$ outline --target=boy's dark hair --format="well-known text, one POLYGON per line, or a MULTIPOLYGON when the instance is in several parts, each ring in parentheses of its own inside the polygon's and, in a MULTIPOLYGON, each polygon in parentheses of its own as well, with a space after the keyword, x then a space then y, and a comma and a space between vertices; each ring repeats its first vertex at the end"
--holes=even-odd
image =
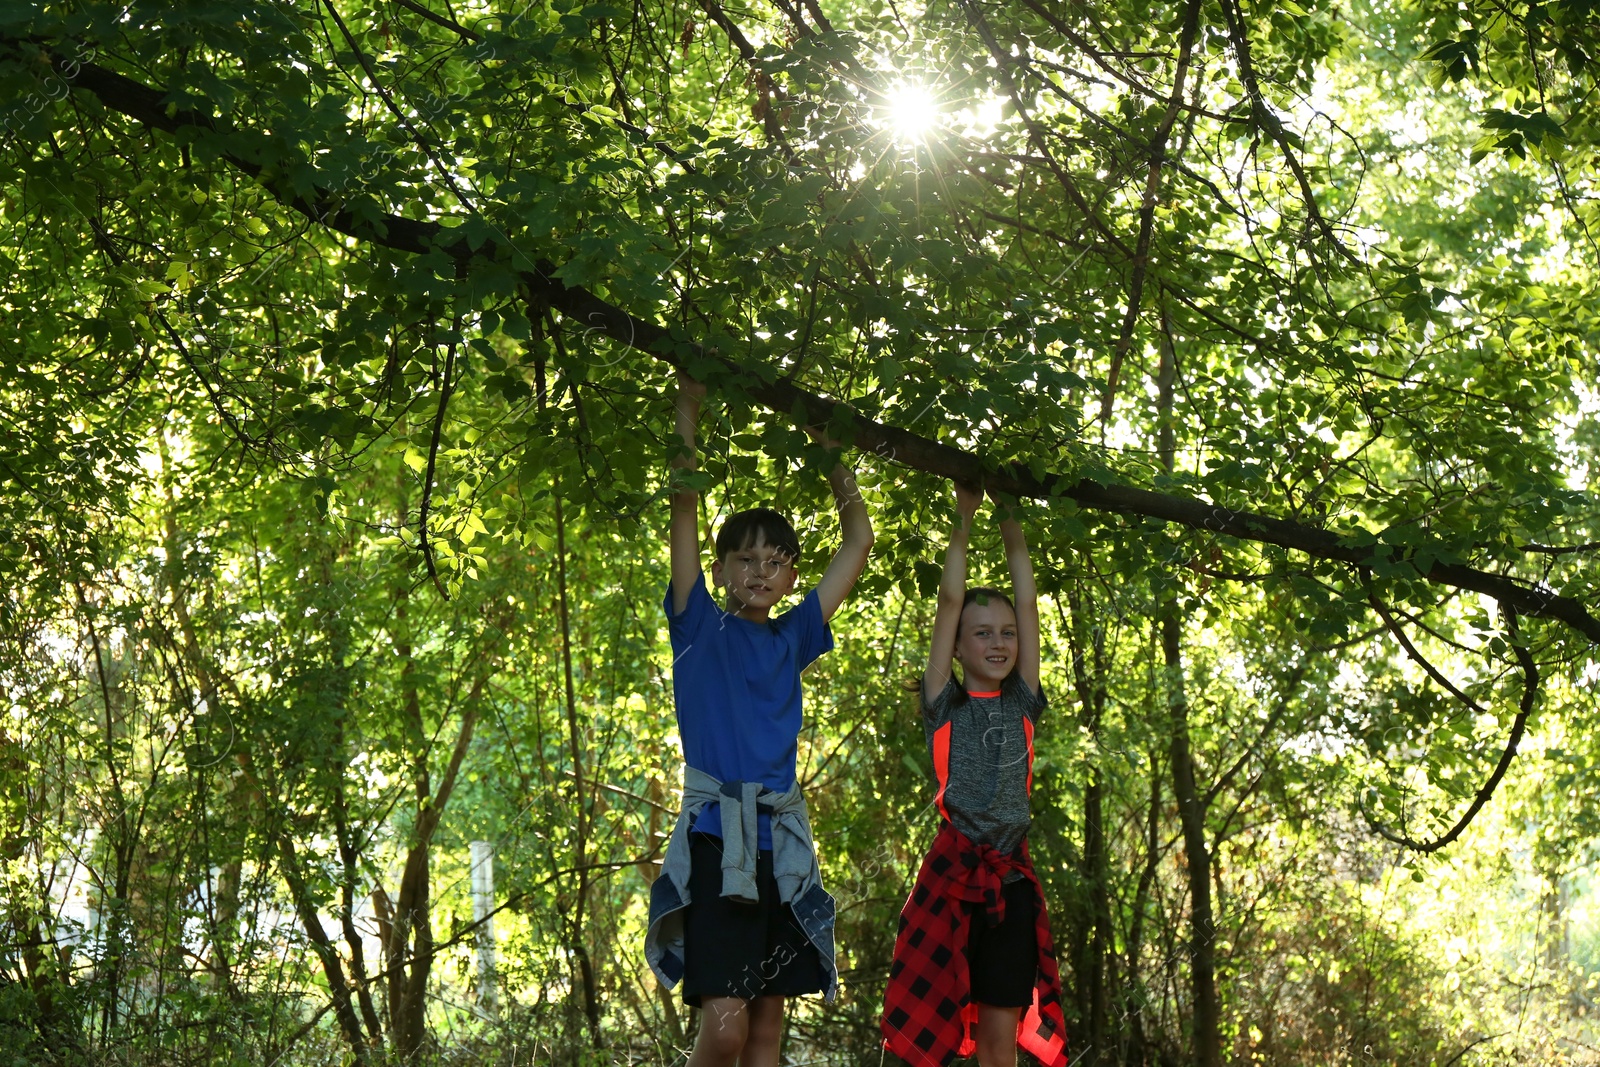
POLYGON ((729 554, 762 542, 789 555, 791 562, 798 563, 800 555, 799 538, 793 526, 785 516, 770 508, 759 507, 737 512, 724 521, 715 538, 715 549, 718 560, 723 560, 729 554))

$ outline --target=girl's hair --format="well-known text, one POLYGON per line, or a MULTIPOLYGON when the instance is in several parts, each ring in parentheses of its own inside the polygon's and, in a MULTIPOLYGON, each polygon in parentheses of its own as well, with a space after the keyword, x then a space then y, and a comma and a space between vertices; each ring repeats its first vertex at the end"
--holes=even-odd
MULTIPOLYGON (((963 616, 967 606, 973 604, 986 605, 992 600, 998 600, 1015 611, 1014 604, 1008 595, 995 587, 968 587, 964 593, 961 611, 963 616)), ((906 689, 921 694, 923 677, 920 673, 903 683, 906 689)), ((952 706, 960 706, 968 700, 968 694, 963 683, 952 702, 952 706)), ((1002 682, 1002 688, 1009 687, 1016 675, 1016 664, 1002 682)), ((956 639, 960 638, 960 624, 958 616, 956 639)), ((952 663, 952 678, 954 672, 952 663)))
MULTIPOLYGON (((992 599, 999 600, 1015 612, 1014 604, 1004 592, 991 587, 972 587, 965 590, 962 605, 962 616, 966 607, 972 604, 986 605, 992 599)), ((957 638, 959 639, 960 630, 958 617, 957 638)))

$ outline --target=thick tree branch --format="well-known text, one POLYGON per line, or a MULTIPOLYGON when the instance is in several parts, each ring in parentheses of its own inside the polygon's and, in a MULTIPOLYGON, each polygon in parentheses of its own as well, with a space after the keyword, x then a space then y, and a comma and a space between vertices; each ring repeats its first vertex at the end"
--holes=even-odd
POLYGON ((1278 725, 1289 709, 1295 692, 1308 669, 1308 659, 1302 658, 1291 668, 1282 685, 1278 701, 1252 741, 1227 770, 1217 778, 1205 792, 1204 805, 1208 810, 1214 802, 1274 734, 1278 725))
POLYGON ((322 966, 330 991, 332 1006, 356 1063, 365 1065, 370 1059, 369 1049, 351 998, 350 984, 336 950, 326 934, 294 848, 293 834, 278 834, 278 847, 281 861, 280 870, 289 889, 292 903, 306 935, 322 966))
MULTIPOLYGON (((418 524, 418 537, 428 573, 442 599, 450 599, 438 572, 428 533, 428 521, 435 479, 437 458, 445 416, 454 385, 454 367, 457 345, 452 341, 448 346, 435 416, 432 424, 430 442, 424 474, 418 524)), ((454 328, 459 331, 459 315, 454 328)))
POLYGON ((1432 680, 1452 695, 1456 700, 1480 715, 1487 714, 1486 710, 1443 675, 1434 664, 1421 654, 1368 583, 1369 601, 1389 632, 1398 642, 1411 660, 1421 667, 1432 680))
POLYGON ((1150 142, 1148 168, 1130 277, 1128 299, 1117 343, 1114 349, 1101 406, 1101 433, 1105 434, 1110 422, 1122 364, 1132 343, 1135 326, 1139 315, 1153 232, 1155 212, 1160 197, 1161 177, 1171 131, 1179 111, 1200 19, 1200 0, 1187 0, 1173 87, 1165 114, 1150 142))
POLYGON ((450 30, 471 43, 478 43, 483 39, 480 34, 463 26, 459 22, 433 12, 415 0, 392 0, 398 5, 416 13, 437 25, 450 30))
POLYGON ((1243 15, 1235 0, 1222 0, 1220 5, 1225 16, 1238 65, 1240 76, 1251 104, 1254 121, 1278 146, 1300 189, 1309 217, 1336 252, 1353 263, 1359 263, 1356 256, 1348 249, 1321 212, 1307 175, 1281 121, 1268 104, 1260 88, 1254 68, 1251 44, 1243 15))
POLYGON ((738 26, 730 19, 717 0, 696 0, 702 9, 712 21, 722 29, 746 63, 754 63, 756 49, 738 26))
POLYGON ((1457 839, 1493 795, 1515 756, 1540 690, 1540 678, 1537 666, 1526 646, 1517 633, 1516 612, 1506 608, 1507 627, 1513 651, 1523 672, 1523 692, 1517 716, 1514 720, 1502 754, 1486 782, 1477 792, 1472 803, 1450 830, 1431 841, 1419 841, 1401 832, 1393 831, 1379 823, 1370 814, 1366 817, 1370 827, 1386 839, 1411 850, 1423 853, 1434 853, 1457 839))
POLYGON ((1051 154, 1046 135, 1028 106, 1028 98, 1010 72, 1008 51, 1001 47, 991 28, 976 5, 967 0, 962 0, 962 5, 994 61, 996 73, 1028 131, 1030 139, 1070 200, 1083 216, 1086 223, 1093 227, 1122 256, 1131 258, 1132 252, 1094 209, 1072 178, 1051 154))
MULTIPOLYGON (((569 286, 554 277, 555 264, 488 241, 477 251, 435 222, 386 215, 358 217, 334 197, 299 195, 277 178, 262 179, 262 165, 224 151, 219 155, 231 165, 262 182, 281 204, 337 232, 397 251, 421 253, 440 251, 462 263, 500 255, 520 271, 532 299, 544 302, 591 330, 678 368, 693 360, 702 374, 709 364, 720 364, 729 384, 776 412, 803 411, 810 422, 821 425, 835 419, 850 427, 852 444, 882 458, 944 478, 985 485, 999 492, 1180 525, 1199 531, 1282 548, 1353 566, 1406 566, 1426 581, 1488 595, 1520 615, 1558 620, 1600 645, 1600 622, 1580 600, 1511 577, 1436 559, 1437 550, 1386 546, 1364 531, 1348 535, 1298 522, 1231 508, 1196 498, 1050 473, 1038 476, 1018 465, 990 471, 981 457, 891 425, 879 423, 785 380, 768 380, 658 323, 637 317, 581 287, 569 286)), ((95 94, 104 106, 152 129, 188 135, 219 129, 215 119, 188 111, 166 109, 164 93, 97 65, 83 64, 73 88, 95 94)), ((0 37, 0 47, 26 47, 21 41, 0 37)))
POLYGON ((1592 553, 1600 551, 1600 542, 1592 542, 1583 544, 1568 546, 1550 546, 1537 543, 1531 543, 1520 546, 1522 551, 1533 553, 1541 553, 1553 555, 1580 554, 1592 553))

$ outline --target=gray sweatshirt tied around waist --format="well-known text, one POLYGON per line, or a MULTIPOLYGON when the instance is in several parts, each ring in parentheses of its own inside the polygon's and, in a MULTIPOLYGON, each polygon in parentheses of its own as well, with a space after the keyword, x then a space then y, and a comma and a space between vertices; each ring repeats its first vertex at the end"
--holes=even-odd
POLYGON ((690 829, 706 803, 720 803, 723 833, 722 896, 753 903, 759 898, 756 880, 758 809, 771 815, 774 875, 782 902, 789 904, 805 936, 817 948, 826 976, 826 1000, 833 1001, 837 990, 837 971, 834 955, 834 901, 823 888, 805 801, 798 783, 782 794, 752 782, 723 782, 695 768, 685 767, 682 808, 672 832, 660 875, 652 885, 645 949, 648 964, 665 986, 672 989, 683 976, 684 910, 690 902, 690 829))

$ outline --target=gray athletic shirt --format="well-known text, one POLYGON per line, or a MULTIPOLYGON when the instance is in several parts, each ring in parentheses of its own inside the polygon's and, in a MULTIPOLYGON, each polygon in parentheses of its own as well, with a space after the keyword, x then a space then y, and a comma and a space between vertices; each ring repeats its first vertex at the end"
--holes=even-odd
POLYGON ((1013 675, 995 697, 971 696, 957 704, 962 688, 953 676, 931 702, 923 701, 922 711, 925 733, 938 779, 941 813, 973 843, 986 844, 1009 856, 1024 839, 1030 823, 1029 802, 1032 756, 1031 733, 1047 700, 1013 675))

